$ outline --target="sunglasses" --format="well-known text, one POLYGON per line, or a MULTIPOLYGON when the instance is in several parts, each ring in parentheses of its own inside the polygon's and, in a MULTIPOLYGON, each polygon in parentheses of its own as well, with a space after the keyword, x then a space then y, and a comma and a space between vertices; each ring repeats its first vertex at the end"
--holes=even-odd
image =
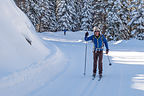
POLYGON ((99 31, 94 31, 97 32, 101 32, 99 31))

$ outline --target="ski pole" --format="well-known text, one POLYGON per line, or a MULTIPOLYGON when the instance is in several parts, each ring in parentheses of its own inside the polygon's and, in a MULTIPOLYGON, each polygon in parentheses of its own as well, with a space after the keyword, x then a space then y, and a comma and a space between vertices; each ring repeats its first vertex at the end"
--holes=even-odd
POLYGON ((109 56, 107 53, 107 57, 109 62, 109 66, 113 65, 112 64, 110 61, 109 56))
POLYGON ((86 74, 86 66, 87 54, 87 43, 86 41, 85 48, 85 60, 84 73, 84 77, 86 74))

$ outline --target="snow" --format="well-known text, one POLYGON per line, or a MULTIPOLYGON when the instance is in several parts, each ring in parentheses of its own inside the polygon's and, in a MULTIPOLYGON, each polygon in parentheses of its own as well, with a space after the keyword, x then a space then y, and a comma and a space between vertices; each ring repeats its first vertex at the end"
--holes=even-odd
POLYGON ((27 17, 15 6, 13 1, 5 0, 6 1, 1 1, 0 11, 2 15, 0 15, 0 21, 1 19, 0 28, 1 32, 0 39, 0 45, 1 43, 0 50, 1 55, 0 62, 1 60, 0 66, 1 64, 0 71, 1 73, 5 73, 3 74, 0 74, 0 77, 3 77, 4 74, 9 74, 9 73, 23 69, 23 68, 32 64, 40 60, 50 53, 48 51, 48 50, 42 43, 35 34, 36 34, 34 28, 27 17), (26 38, 33 42, 31 46, 26 40, 26 38), (5 71, 6 70, 8 71, 5 71))
POLYGON ((0 15, 0 31, 1 29, 0 42, 1 46, 0 47, 0 93, 1 96, 24 96, 29 93, 33 90, 35 90, 44 84, 45 82, 50 81, 58 74, 56 73, 60 73, 66 61, 64 57, 62 52, 56 46, 52 44, 48 44, 50 45, 51 52, 42 40, 37 36, 34 28, 25 14, 18 9, 15 4, 12 0, 3 0, 5 1, 1 1, 0 11, 2 15, 0 15), (45 79, 44 79, 40 77, 44 75, 48 75, 45 79), (55 69, 55 66, 59 66, 59 70, 55 69), (26 41, 28 40, 30 41, 32 45, 31 45, 26 41), (62 61, 63 63, 64 64, 59 65, 62 61), (55 70, 55 72, 52 73, 53 70, 55 70), (50 76, 49 74, 53 73, 50 76))
MULTIPOLYGON (((133 39, 127 41, 123 40, 117 41, 113 41, 109 42, 109 46, 110 50, 109 54, 112 65, 113 66, 109 66, 109 62, 107 56, 104 51, 103 64, 103 77, 101 81, 98 81, 98 74, 95 80, 92 80, 92 63, 93 55, 92 57, 93 46, 92 42, 88 42, 87 47, 88 47, 87 54, 87 59, 86 76, 83 75, 84 67, 85 51, 86 43, 84 39, 85 32, 82 31, 76 32, 67 31, 66 35, 62 32, 52 32, 36 33, 34 28, 27 17, 18 9, 12 0, 1 0, 0 13, 1 11, 0 20, 1 20, 0 25, 1 34, 0 37, 0 74, 0 96, 96 96, 143 96, 144 92, 144 71, 143 73, 144 65, 144 41, 137 40, 133 39), (25 38, 32 42, 32 46, 27 42, 25 38)), ((94 32, 89 32, 91 36, 94 32)))
MULTIPOLYGON (((67 32, 66 36, 63 35, 63 32, 58 32, 54 33, 48 32, 49 33, 46 32, 38 35, 47 42, 51 42, 55 44, 64 52, 68 59, 68 65, 64 71, 64 73, 60 75, 57 79, 52 82, 49 83, 39 90, 32 92, 33 93, 28 96, 58 96, 56 95, 65 96, 67 95, 72 96, 94 96, 95 94, 99 96, 107 96, 105 95, 112 96, 143 96, 144 92, 144 87, 143 89, 144 83, 143 76, 144 76, 143 72, 144 64, 144 48, 143 50, 144 44, 143 46, 144 41, 141 41, 133 39, 128 41, 123 40, 117 41, 113 41, 109 42, 110 50, 110 59, 113 65, 112 66, 108 66, 108 60, 106 55, 104 55, 104 71, 103 75, 104 75, 103 79, 99 82, 97 77, 96 80, 92 81, 91 79, 92 71, 92 50, 93 45, 90 41, 88 44, 88 50, 87 65, 86 76, 83 76, 85 48, 85 44, 83 39, 84 33, 85 32, 67 32), (77 41, 82 41, 80 42, 75 42, 77 41), (50 39, 45 39, 48 38, 50 39)), ((92 31, 88 33, 92 34, 92 31)))

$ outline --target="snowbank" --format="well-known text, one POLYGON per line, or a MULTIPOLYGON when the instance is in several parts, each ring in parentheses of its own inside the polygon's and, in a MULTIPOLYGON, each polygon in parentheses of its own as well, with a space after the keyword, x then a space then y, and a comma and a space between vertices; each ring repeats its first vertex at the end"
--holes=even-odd
POLYGON ((0 29, 1 33, 0 38, 0 77, 2 77, 17 70, 17 71, 20 70, 25 67, 37 62, 43 58, 49 53, 48 49, 44 46, 40 40, 36 35, 35 30, 33 26, 25 14, 18 8, 16 6, 13 0, 1 0, 0 9, 0 14, 1 12, 0 19, 0 29))

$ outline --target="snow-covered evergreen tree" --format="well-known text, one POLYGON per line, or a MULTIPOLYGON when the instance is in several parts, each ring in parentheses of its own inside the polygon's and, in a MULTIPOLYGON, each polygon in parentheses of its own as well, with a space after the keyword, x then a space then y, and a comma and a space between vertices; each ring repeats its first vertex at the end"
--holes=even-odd
POLYGON ((14 0, 17 6, 22 9, 24 10, 26 7, 25 8, 26 4, 26 0, 14 0))
POLYGON ((43 23, 44 25, 45 23, 46 18, 44 17, 46 17, 44 4, 43 0, 37 0, 39 1, 33 0, 31 0, 31 10, 29 11, 33 14, 27 14, 31 16, 29 17, 33 19, 33 21, 34 27, 35 25, 38 32, 42 32, 45 31, 43 27, 43 23))
POLYGON ((48 0, 49 4, 48 13, 47 12, 49 20, 47 21, 49 25, 48 26, 48 31, 56 31, 57 29, 58 24, 57 26, 56 15, 56 0, 48 0))
POLYGON ((83 0, 83 4, 82 13, 81 28, 83 30, 87 31, 88 30, 92 30, 92 0, 83 0))
POLYGON ((100 1, 96 0, 93 0, 92 4, 93 12, 92 11, 93 15, 93 19, 92 22, 93 20, 92 25, 95 26, 100 26, 98 25, 103 23, 101 22, 102 18, 102 12, 101 8, 100 1))
POLYGON ((38 7, 38 2, 35 0, 25 0, 21 1, 19 0, 18 7, 20 7, 21 10, 26 13, 26 14, 29 18, 35 27, 36 28, 37 28, 37 24, 39 24, 38 20, 39 21, 39 19, 38 19, 39 15, 38 17, 39 11, 37 11, 38 7), (23 3, 23 1, 24 1, 24 2, 23 3))
POLYGON ((128 24, 130 27, 131 25, 131 32, 134 38, 135 36, 137 39, 144 40, 144 1, 143 0, 137 1, 138 0, 130 2, 130 4, 129 8, 131 15, 130 13, 131 17, 130 19, 131 19, 129 23, 128 24))
POLYGON ((41 31, 56 31, 57 27, 56 17, 55 12, 55 1, 53 0, 54 1, 48 0, 41 0, 40 2, 39 0, 38 8, 37 9, 40 14, 39 17, 39 21, 41 25, 41 31))
POLYGON ((55 11, 55 5, 56 1, 54 0, 53 1, 49 0, 37 0, 39 1, 33 0, 25 0, 25 2, 22 2, 22 0, 20 4, 19 2, 19 7, 26 13, 32 22, 35 27, 36 27, 37 31, 41 32, 46 31, 56 31, 57 27, 56 27, 57 25, 55 11))
POLYGON ((75 8, 77 17, 76 20, 76 27, 75 31, 76 31, 80 30, 81 26, 82 15, 82 11, 80 10, 82 10, 82 6, 83 4, 82 0, 75 0, 75 8))
POLYGON ((92 7, 93 5, 93 21, 92 19, 93 23, 92 21, 92 27, 95 26, 101 27, 99 28, 101 29, 103 34, 105 34, 105 32, 107 28, 106 26, 108 22, 107 23, 108 12, 107 8, 109 5, 108 0, 93 0, 92 7))
POLYGON ((58 24, 58 30, 62 30, 66 29, 71 31, 72 30, 73 32, 76 27, 75 23, 77 22, 75 22, 77 18, 75 7, 74 4, 75 6, 75 2, 74 1, 66 0, 57 0, 57 4, 56 13, 58 24))
POLYGON ((69 22, 71 26, 71 29, 69 30, 75 31, 77 28, 77 26, 76 26, 78 22, 79 18, 77 14, 75 5, 75 3, 76 5, 75 0, 69 1, 71 0, 68 0, 68 7, 67 5, 68 9, 68 12, 70 17, 69 22))
POLYGON ((25 7, 26 8, 22 9, 30 19, 33 24, 35 27, 35 29, 38 22, 38 19, 36 19, 36 16, 38 18, 37 13, 38 14, 36 10, 35 10, 37 6, 36 3, 38 2, 31 0, 25 0, 25 7))
POLYGON ((53 0, 53 2, 50 0, 40 0, 36 2, 34 6, 34 10, 36 10, 36 12, 37 12, 35 16, 37 17, 35 17, 37 22, 36 24, 38 25, 36 25, 39 32, 48 31, 56 31, 57 27, 56 17, 55 12, 55 5, 53 0))
POLYGON ((96 26, 100 27, 102 31, 107 36, 109 40, 129 39, 130 37, 134 37, 138 39, 144 39, 144 1, 142 0, 14 0, 19 7, 25 12, 30 19, 37 30, 37 31, 41 32, 46 31, 61 31, 65 29, 72 31, 85 30, 92 30, 93 27, 96 26), (106 31, 102 30, 105 25, 105 27, 106 31))
MULTIPOLYGON (((107 17, 108 23, 108 31, 107 29, 108 38, 111 40, 116 40, 125 39, 129 39, 130 34, 128 29, 126 25, 127 23, 127 18, 126 13, 127 13, 124 6, 123 7, 122 1, 118 0, 112 1, 110 0, 109 2, 109 6, 110 4, 108 11, 109 9, 108 14, 108 19, 107 17)), ((124 4, 124 1, 123 2, 124 4)))

